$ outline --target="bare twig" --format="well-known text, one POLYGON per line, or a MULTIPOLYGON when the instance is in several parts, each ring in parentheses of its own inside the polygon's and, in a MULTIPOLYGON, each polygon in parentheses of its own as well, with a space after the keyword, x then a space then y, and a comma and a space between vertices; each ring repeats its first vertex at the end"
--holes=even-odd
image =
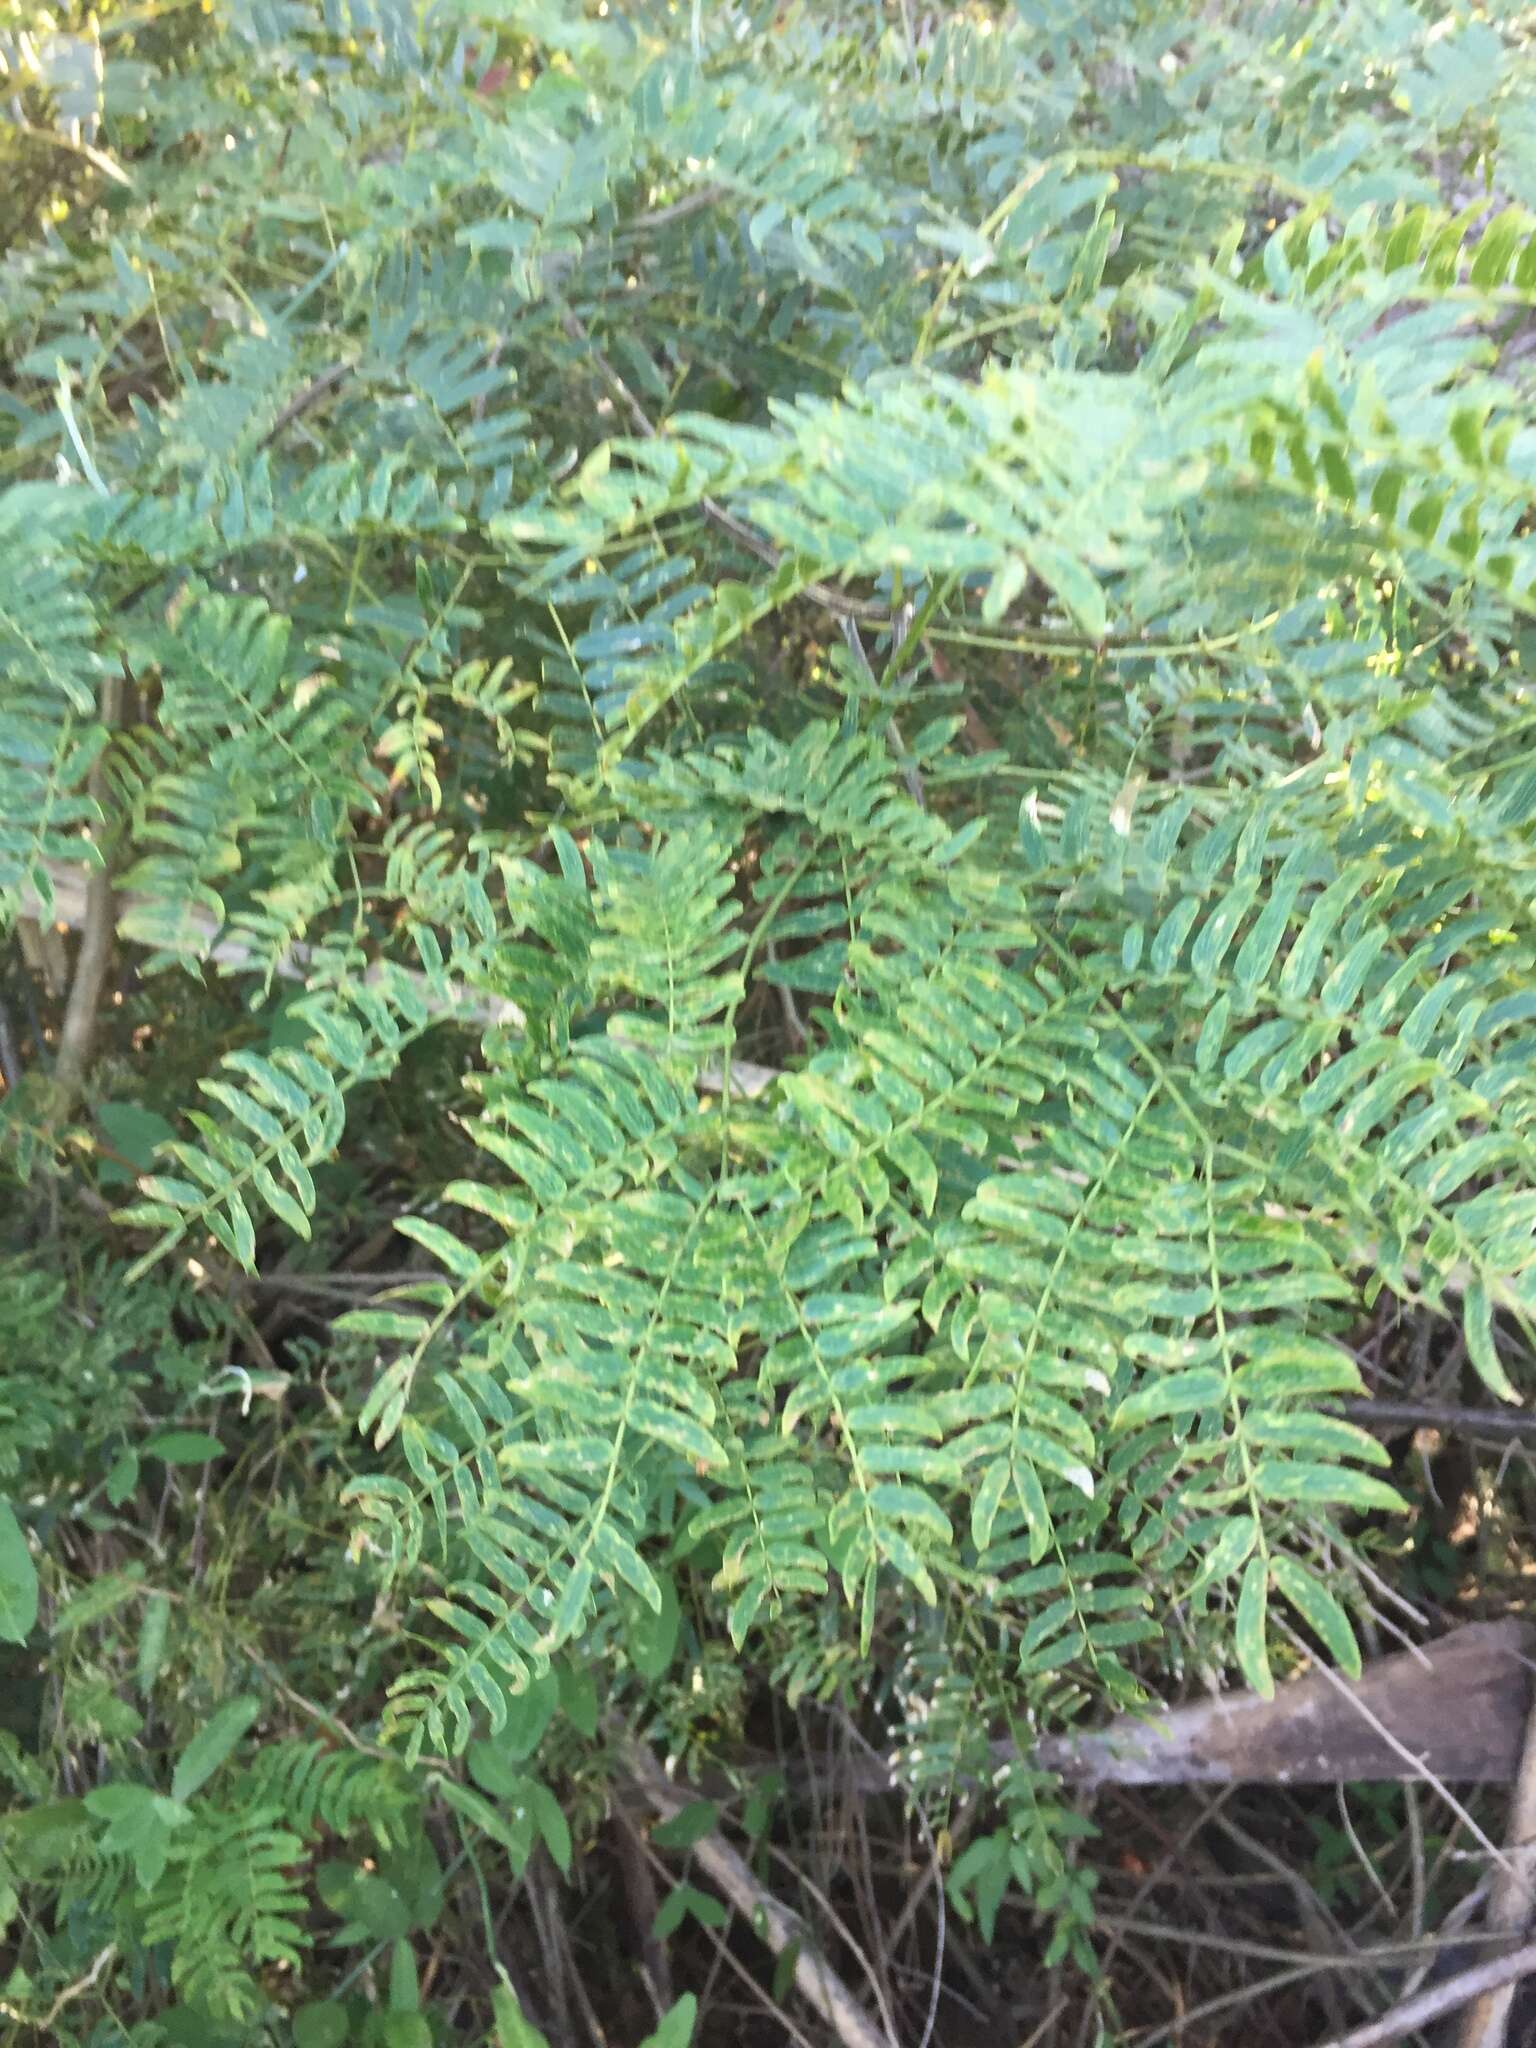
MULTIPOLYGON (((116 904, 109 852, 103 852, 100 863, 85 880, 81 941, 62 1022, 54 1075, 57 1115, 66 1115, 84 1082, 89 1067, 103 991, 111 958, 116 922, 116 904)), ((123 676, 113 672, 102 679, 101 718, 110 733, 117 723, 122 694, 123 676)), ((102 759, 99 754, 89 776, 88 791, 100 810, 106 787, 102 759)))
MULTIPOLYGON (((913 1912, 929 1882, 933 1882, 936 1901, 936 1935, 928 2011, 918 2048, 928 2048, 934 2036, 947 1942, 947 1922, 942 1862, 931 1826, 920 1804, 890 1765, 859 1731, 845 1711, 837 1709, 837 1717, 849 1738, 875 1765, 886 1773, 890 1788, 907 1796, 929 1855, 930 1865, 923 1884, 914 1891, 912 1905, 913 1912)), ((893 1930, 886 1947, 886 1954, 893 1954, 899 1933, 893 1930)))
POLYGON ((82 140, 76 140, 55 129, 41 127, 26 121, 10 123, 13 132, 80 157, 109 179, 123 187, 131 189, 134 181, 128 173, 105 152, 82 140))
MULTIPOLYGON (((716 1958, 709 1981, 710 1986, 719 1967, 727 1967, 743 1984, 754 2000, 768 2012, 783 2031, 787 2041, 793 2042, 797 2048, 815 2048, 809 2038, 796 2024, 790 2013, 782 2008, 757 1981, 745 1965, 731 1953, 724 1934, 700 1923, 700 1930, 713 1945, 716 1958)), ((642 1837, 641 1847, 650 1867, 657 1875, 670 1880, 670 1874, 659 1856, 642 1837)), ((699 2005, 702 2010, 708 2003, 707 1995, 699 1997, 699 2005)), ((725 1933, 729 1934, 733 1922, 727 1922, 725 1933)))
POLYGON ((258 453, 272 445, 290 425, 322 400, 325 395, 348 377, 356 366, 350 361, 332 365, 315 377, 281 410, 272 426, 258 443, 258 453))
MULTIPOLYGON (((1300 1922, 1310 1935, 1312 1949, 1322 1955, 1332 1946, 1342 1953, 1350 1950, 1351 1941, 1335 1915, 1318 1896, 1313 1886, 1267 1844, 1245 1830, 1224 1811, 1217 1809, 1211 1814, 1214 1824, 1293 1892, 1300 1922)), ((1391 1987, 1371 1968, 1368 1957, 1361 1956, 1361 1971, 1369 1983, 1376 1984, 1378 1997, 1390 1996, 1391 1987)), ((1331 1976, 1324 1978, 1321 1988, 1330 2000, 1330 2012, 1338 2011, 1337 2024, 1341 2031, 1346 2022, 1342 2010, 1331 2003, 1338 1990, 1331 1976)), ((1425 1971, 1432 1964, 1436 1949, 1424 1940, 1422 1929, 1415 1927, 1411 1938, 1426 1950, 1425 1971)))
POLYGON ((1432 1955, 1444 1949, 1445 1942, 1434 1937, 1402 1942, 1389 1941, 1331 1952, 1318 1949, 1303 1953, 1282 1946, 1232 1935, 1226 1930, 1205 1931, 1104 1912, 1096 1915, 1096 1925, 1120 1933, 1188 1947, 1210 1949, 1255 1960, 1300 1963, 1313 1971, 1336 1970, 1348 1971, 1383 1965, 1427 1952, 1432 1955))
MULTIPOLYGON (((1418 1651, 1375 1660, 1353 1686, 1322 1665, 1265 1700, 1253 1693, 1226 1695, 1166 1711, 1153 1719, 1124 1715, 1099 1732, 1044 1738, 1031 1753, 1034 1763, 1085 1785, 1262 1782, 1289 1784, 1413 1779, 1433 1785, 1495 1857, 1499 1853, 1446 1788, 1446 1782, 1508 1782, 1515 1773, 1530 1692, 1526 1661, 1532 1638, 1521 1621, 1468 1624, 1418 1651)), ((1000 1764, 1017 1752, 1005 1742, 995 1752, 1000 1764)))
MULTIPOLYGON (((1487 1931, 1497 1936, 1513 1938, 1526 1934, 1536 1913, 1536 1712, 1534 1708, 1528 1720, 1522 1757, 1511 1800, 1506 1839, 1507 1868, 1493 1871, 1487 1915, 1487 1931)), ((1503 2048, 1507 2022, 1515 1991, 1514 1981, 1481 1993, 1463 2015, 1458 2048, 1503 2048)))
POLYGON ((871 1988, 883 2023, 892 2039, 896 2038, 895 2018, 875 1961, 865 1951, 829 1897, 789 1855, 769 1841, 764 1845, 768 1856, 786 1870, 792 1882, 811 1898, 855 1958, 871 1988))
MULTIPOLYGON (((853 1995, 810 1944, 806 1924, 761 1885, 744 1859, 720 1836, 712 1831, 693 1843, 691 1852, 706 1877, 731 1903, 776 1956, 793 1947, 796 1951, 793 1978, 798 1991, 834 2031, 844 2048, 895 2048, 890 2036, 880 2032, 853 1995)), ((624 1746, 629 1770, 638 1791, 653 1808, 668 1816, 681 1812, 691 1796, 673 1785, 649 1751, 630 1742, 624 1746)))
MULTIPOLYGON (((234 1634, 233 1639, 238 1652, 259 1671, 272 1687, 308 1718, 359 1753, 380 1760, 392 1760, 392 1753, 368 1742, 354 1733, 340 1718, 300 1694, 285 1681, 276 1668, 234 1634)), ((174 1594, 168 1597, 175 1599, 183 1596, 174 1594)))
POLYGON ((1406 1972, 1399 1987, 1400 2001, 1405 2001, 1417 1992, 1432 1970, 1437 1954, 1450 1948, 1479 1911, 1490 1887, 1490 1880, 1486 1871, 1469 1892, 1446 1913, 1437 1931, 1435 1948, 1426 1946, 1423 1960, 1406 1972))
POLYGON ((654 1934, 654 1923, 659 1904, 653 1876, 632 1818, 620 1807, 616 1807, 613 1818, 618 1840, 620 1866, 624 1888, 641 1953, 641 1964, 650 1993, 662 2012, 673 2004, 673 1995, 668 1947, 654 1934))
POLYGON ((1384 2015, 1327 2044, 1327 2048, 1382 2048, 1467 2005, 1487 1992, 1511 1986, 1536 1971, 1536 1943, 1530 1943, 1510 1954, 1483 1962, 1403 2002, 1384 2015))
POLYGON ((527 1872, 528 1894, 555 2031, 563 2048, 571 2040, 568 1958, 562 1939, 555 1903, 548 1895, 550 1887, 541 1855, 536 1850, 527 1872))
MULTIPOLYGON (((1533 1632, 1519 1616, 1465 1624, 1426 1645, 1372 1660, 1354 1685, 1321 1666, 1277 1689, 1272 1699, 1244 1691, 1119 1716, 1099 1729, 1043 1737, 1023 1751, 1007 1737, 989 1745, 991 1764, 999 1769, 1021 1758, 1077 1787, 1198 1784, 1228 1787, 1246 1783, 1287 1785, 1409 1781, 1428 1784, 1444 1797, 1493 1858, 1504 1860, 1447 1789, 1448 1783, 1511 1783, 1516 1774, 1531 1693, 1533 1632)), ((846 1767, 848 1784, 869 1797, 891 1789, 889 1767, 855 1758, 846 1767)))
POLYGON ((117 1952, 116 1945, 110 1942, 96 1957, 89 1971, 82 1977, 60 1991, 42 2019, 32 2020, 18 2008, 0 1999, 0 2013, 24 2026, 35 2028, 40 2035, 46 2035, 64 2008, 94 1986, 117 1952))
POLYGON ((626 224, 623 233, 650 231, 662 228, 712 207, 728 195, 729 187, 714 183, 700 188, 668 205, 639 214, 626 224))
POLYGON ((1341 1414, 1363 1427, 1378 1431, 1408 1428, 1431 1428, 1450 1434, 1487 1437, 1501 1440, 1536 1435, 1536 1410, 1497 1411, 1485 1408, 1439 1403, 1368 1398, 1343 1400, 1338 1403, 1341 1414))
MULTIPOLYGON (((853 616, 844 615, 840 622, 844 639, 861 670, 874 688, 879 686, 853 616)), ((925 791, 921 776, 915 764, 908 758, 902 768, 903 779, 909 794, 920 809, 926 809, 925 791)), ((894 714, 888 721, 887 738, 900 762, 906 754, 906 747, 894 714)), ((898 643, 905 637, 899 621, 895 621, 893 637, 898 643)))
POLYGON ((1317 1664, 1315 1671, 1348 1702, 1351 1709, 1367 1723, 1386 1746, 1410 1766, 1411 1774, 1433 1788, 1479 1844, 1507 1872, 1511 1867, 1503 1853, 1431 1767, 1422 1751, 1417 1753, 1400 1739, 1368 1702, 1364 1687, 1352 1687, 1327 1665, 1317 1664))
MULTIPOLYGON (((807 1034, 796 1004, 792 988, 783 980, 775 984, 781 1011, 792 1048, 797 1052, 803 1049, 807 1042, 807 1034)), ((777 947, 769 940, 766 950, 768 961, 774 967, 778 966, 777 947)))
POLYGON ((14 1035, 9 1007, 0 995, 0 1080, 8 1091, 14 1091, 20 1087, 23 1076, 22 1066, 14 1035))

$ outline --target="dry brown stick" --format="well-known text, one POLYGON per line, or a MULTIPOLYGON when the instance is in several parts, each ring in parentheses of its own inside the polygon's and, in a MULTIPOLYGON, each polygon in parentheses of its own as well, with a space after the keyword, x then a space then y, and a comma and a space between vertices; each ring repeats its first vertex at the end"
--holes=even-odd
POLYGON ((280 412, 271 427, 257 444, 257 453, 263 452, 275 442, 289 425, 315 406, 329 391, 350 375, 355 366, 350 361, 332 365, 312 379, 280 412))
POLYGON ((1510 1954, 1485 1961, 1420 1993, 1378 2018, 1326 2044, 1326 2048, 1382 2048, 1462 2008, 1470 2001, 1536 1973, 1536 1943, 1530 1943, 1510 1954))
POLYGON ((36 2029, 41 2037, 46 2034, 65 2007, 94 1986, 108 1964, 117 1953, 116 1943, 109 1943, 97 1956, 86 1974, 63 1989, 55 1998, 47 2013, 40 2020, 32 2021, 16 2007, 0 1999, 0 2014, 17 2021, 24 2026, 36 2029))
POLYGON ((908 1797, 911 1812, 924 1839, 930 1860, 922 1885, 915 1888, 908 1906, 886 1943, 885 1955, 892 1956, 909 1912, 914 1912, 930 1881, 935 1885, 936 1913, 936 1939, 928 2009, 918 2048, 928 2048, 935 2031, 948 1939, 943 1866, 934 1832, 920 1801, 910 1795, 910 1791, 889 1764, 859 1731, 849 1715, 841 1708, 832 1709, 849 1739, 878 1767, 886 1772, 890 1789, 908 1797))
POLYGON ((1426 1401, 1422 1402, 1369 1397, 1345 1399, 1338 1403, 1340 1414, 1368 1429, 1379 1431, 1422 1427, 1471 1436, 1481 1435, 1502 1440, 1536 1435, 1536 1410, 1495 1411, 1490 1409, 1426 1401))
MULTIPOLYGON (((809 1943, 807 1924, 761 1885, 743 1858, 719 1835, 710 1831, 691 1845, 691 1854, 712 1885, 724 1895, 777 1957, 792 1947, 796 1950, 793 1980, 800 1993, 834 2031, 844 2048, 896 2048, 890 2036, 879 2031, 858 2001, 809 1943)), ((674 1786, 661 1770, 653 1755, 637 1742, 624 1744, 627 1765, 637 1790, 654 1809, 670 1818, 690 1804, 691 1794, 674 1786)))
POLYGON ((1443 1938, 1430 1936, 1418 1940, 1377 1942, 1365 1947, 1348 1947, 1335 1951, 1317 1949, 1309 1951, 1231 1935, 1223 1930, 1212 1931, 1143 1920, 1129 1915, 1103 1912, 1097 1914, 1094 1925, 1127 1935, 1198 1949, 1219 1950, 1224 1954, 1261 1961, 1298 1962, 1312 1972, 1357 1970, 1367 1966, 1382 1966, 1428 1953, 1433 1957, 1447 1946, 1443 1938))
MULTIPOLYGON (((1490 1934, 1513 1939, 1528 1933, 1536 1910, 1536 1712, 1534 1708, 1528 1719, 1520 1765, 1511 1800, 1505 1847, 1507 1867, 1493 1871, 1486 1920, 1490 1934)), ((1507 2023, 1516 1988, 1513 1981, 1481 1993, 1462 2016, 1458 2048, 1504 2048, 1507 2023)))
POLYGON ((764 1842, 767 1856, 784 1868, 793 1882, 812 1899, 857 1961, 874 1994, 881 2020, 893 2040, 897 2031, 894 2014, 875 1962, 863 1948, 826 1893, 793 1858, 770 1842, 764 1842))
POLYGON ((537 1848, 527 1870, 527 1890, 554 2027, 563 2048, 571 2039, 568 1969, 569 1959, 561 1941, 557 1909, 549 1894, 548 1874, 537 1848))
POLYGON ((641 1956, 641 1965, 660 2012, 666 2011, 674 2002, 668 1945, 655 1936, 654 1924, 660 1901, 639 1834, 630 1815, 621 1807, 615 1807, 613 1818, 618 1840, 621 1877, 641 1956))
POLYGON ((13 133, 78 156, 115 183, 130 189, 134 182, 127 172, 106 153, 86 142, 75 140, 51 128, 44 128, 23 120, 9 124, 13 133))
MULTIPOLYGON (((709 1990, 720 1967, 727 1967, 741 1981, 756 2003, 770 2013, 788 2041, 796 2044, 796 2048, 815 2048, 810 2039, 796 2024, 791 2014, 764 1989, 744 1963, 731 1953, 726 1937, 734 1927, 734 1921, 728 1919, 724 1933, 700 1922, 700 1930, 714 1947, 716 1959, 703 1994, 698 2001, 700 2008, 707 2006, 709 1990)), ((649 1865, 658 1875, 670 1880, 670 1873, 656 1852, 642 1839, 641 1847, 649 1865)))
MULTIPOLYGON (((1462 1626, 1423 1648, 1373 1661, 1353 1686, 1322 1666, 1281 1687, 1267 1700, 1253 1693, 1226 1694, 1146 1716, 1123 1715, 1101 1730, 1042 1738, 1029 1753, 1031 1761, 1079 1785, 1262 1782, 1286 1784, 1374 1781, 1510 1782, 1515 1774, 1530 1697, 1528 1661, 1534 1642, 1527 1624, 1513 1619, 1462 1626)), ((1018 1753, 1002 1742, 993 1749, 999 1766, 1018 1753)))
POLYGON ((624 234, 653 231, 710 208, 728 195, 728 187, 716 183, 702 187, 672 203, 637 215, 619 231, 624 234))
MULTIPOLYGON (((1371 1661, 1352 1686, 1319 1668, 1277 1687, 1272 1698, 1240 1691, 1120 1716, 1099 1728, 1042 1737, 1023 1751, 1006 1737, 989 1744, 990 1769, 959 1781, 970 1787, 1020 1759, 1087 1792, 1106 1786, 1275 1784, 1287 1786, 1363 1782, 1510 1784, 1516 1775, 1529 1708, 1536 1637, 1528 1621, 1512 1616, 1500 1621, 1465 1623, 1435 1641, 1371 1661)), ((863 1797, 889 1793, 900 1764, 851 1759, 844 1780, 863 1797)), ((689 1797, 728 1796, 731 1781, 706 1775, 689 1797)), ((806 1789, 805 1767, 791 1768, 794 1789, 806 1789)))
POLYGON ((1421 1961, 1408 1970, 1399 1988, 1400 2001, 1405 2001, 1419 1990, 1429 1975, 1438 1953, 1443 1953, 1460 1936, 1481 1909, 1490 1887, 1490 1880, 1486 1871, 1469 1892, 1448 1911, 1441 1922, 1434 1938, 1436 1946, 1428 1951, 1421 1961))
MULTIPOLYGON (((98 849, 101 858, 86 880, 81 925, 82 935, 62 1022, 54 1070, 55 1114, 65 1117, 84 1083, 90 1063, 104 987, 110 963, 116 927, 116 901, 109 850, 98 849)), ((118 722, 124 677, 114 672, 103 678, 100 692, 101 718, 110 735, 118 722)), ((100 812, 106 789, 102 758, 99 754, 88 775, 88 791, 100 812)))

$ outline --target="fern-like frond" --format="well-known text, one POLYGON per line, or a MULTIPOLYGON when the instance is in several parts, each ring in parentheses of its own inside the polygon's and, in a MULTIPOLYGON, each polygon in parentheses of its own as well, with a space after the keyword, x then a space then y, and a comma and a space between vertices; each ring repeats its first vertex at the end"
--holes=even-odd
POLYGON ((374 971, 368 980, 349 978, 343 970, 335 990, 302 998, 292 1009, 313 1031, 307 1047, 282 1046, 265 1055, 242 1049, 224 1057, 224 1076, 202 1080, 200 1087, 225 1113, 222 1120, 198 1111, 188 1116, 202 1142, 168 1141, 166 1149, 182 1174, 145 1174, 138 1183, 143 1199, 121 1212, 121 1221, 149 1226, 161 1234, 135 1265, 143 1271, 195 1229, 206 1229, 241 1267, 252 1270, 257 1249, 251 1203, 261 1204, 302 1237, 308 1237, 317 1198, 311 1168, 330 1152, 346 1120, 346 1092, 389 1073, 407 1043, 435 1021, 422 986, 407 974, 374 971))

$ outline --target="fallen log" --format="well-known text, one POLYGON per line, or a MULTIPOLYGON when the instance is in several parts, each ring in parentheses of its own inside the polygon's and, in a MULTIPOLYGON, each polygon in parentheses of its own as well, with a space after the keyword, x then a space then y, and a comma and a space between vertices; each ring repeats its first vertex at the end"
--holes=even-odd
MULTIPOLYGON (((1100 1784, 1267 1782, 1281 1784, 1404 1780, 1423 1776, 1447 1783, 1512 1782, 1518 1771, 1536 1667, 1536 1629, 1522 1619, 1466 1624, 1421 1650, 1399 1653, 1370 1664, 1355 1685, 1337 1688, 1315 1673, 1279 1687, 1271 1700, 1242 1692, 1182 1706, 1152 1718, 1125 1715, 1098 1732, 1047 1737, 1032 1750, 1030 1760, 1087 1789, 1100 1784)), ((999 1764, 1017 1752, 998 1744, 999 1764)))
MULTIPOLYGON (((1240 1691, 1167 1709, 1124 1714, 1103 1727, 1042 1738, 1025 1753, 1025 1761, 1087 1792, 1106 1785, 1399 1782, 1510 1784, 1517 1779, 1536 1682, 1536 1625, 1518 1617, 1463 1625, 1427 1646, 1374 1661, 1354 1685, 1320 1670, 1279 1686, 1272 1700, 1240 1691)), ((839 1782, 870 1798, 904 1788, 908 1781, 899 1747, 888 1761, 844 1754, 834 1769, 839 1782)), ((739 1778, 711 1770, 694 1784, 692 1797, 728 1799, 739 1778)), ((990 1744, 993 1772, 1019 1761, 1021 1751, 1010 1739, 990 1744)), ((809 1764, 788 1773, 794 1786, 809 1776, 809 1764)))

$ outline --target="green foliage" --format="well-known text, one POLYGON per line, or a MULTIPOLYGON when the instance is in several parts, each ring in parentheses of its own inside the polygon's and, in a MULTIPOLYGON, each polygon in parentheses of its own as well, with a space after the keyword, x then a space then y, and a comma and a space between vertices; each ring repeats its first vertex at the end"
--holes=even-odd
MULTIPOLYGON (((1166 1695, 1190 1667, 1270 1690, 1297 1643, 1357 1672, 1361 1557, 1403 1507, 1382 1448, 1338 1404, 1365 1391, 1350 1337, 1383 1293, 1455 1320, 1492 1395, 1525 1393, 1536 1304, 1532 425, 1520 330, 1536 287, 1536 155, 1523 27, 1404 4, 1171 11, 1158 0, 955 10, 923 33, 864 8, 327 7, 222 1, 189 39, 109 42, 89 145, 100 182, 4 259, 0 307, 0 916, 37 950, 48 919, 113 921, 122 979, 101 982, 84 1093, 49 1086, 60 998, 8 965, 0 1017, 28 1054, 4 1074, 0 1630, 40 1697, 4 1752, 5 2012, 96 2044, 199 2038, 319 2044, 448 2038, 417 1984, 415 1939, 495 1872, 580 1861, 622 1727, 647 1721, 684 1760, 740 1734, 748 1691, 898 1713, 889 1741, 903 1787, 941 1825, 967 1784, 993 1788, 948 1872, 955 1908, 986 1934, 1020 1894, 1051 1923, 1047 1959, 1092 1968, 1087 1822, 1026 1758, 997 1776, 991 1742, 1166 1695)), ((476 2039, 542 2038, 489 1976, 472 1994, 476 2039)), ((659 1934, 719 1909, 682 1880, 659 1934)), ((652 2039, 690 2038, 691 1994, 652 2039)))

